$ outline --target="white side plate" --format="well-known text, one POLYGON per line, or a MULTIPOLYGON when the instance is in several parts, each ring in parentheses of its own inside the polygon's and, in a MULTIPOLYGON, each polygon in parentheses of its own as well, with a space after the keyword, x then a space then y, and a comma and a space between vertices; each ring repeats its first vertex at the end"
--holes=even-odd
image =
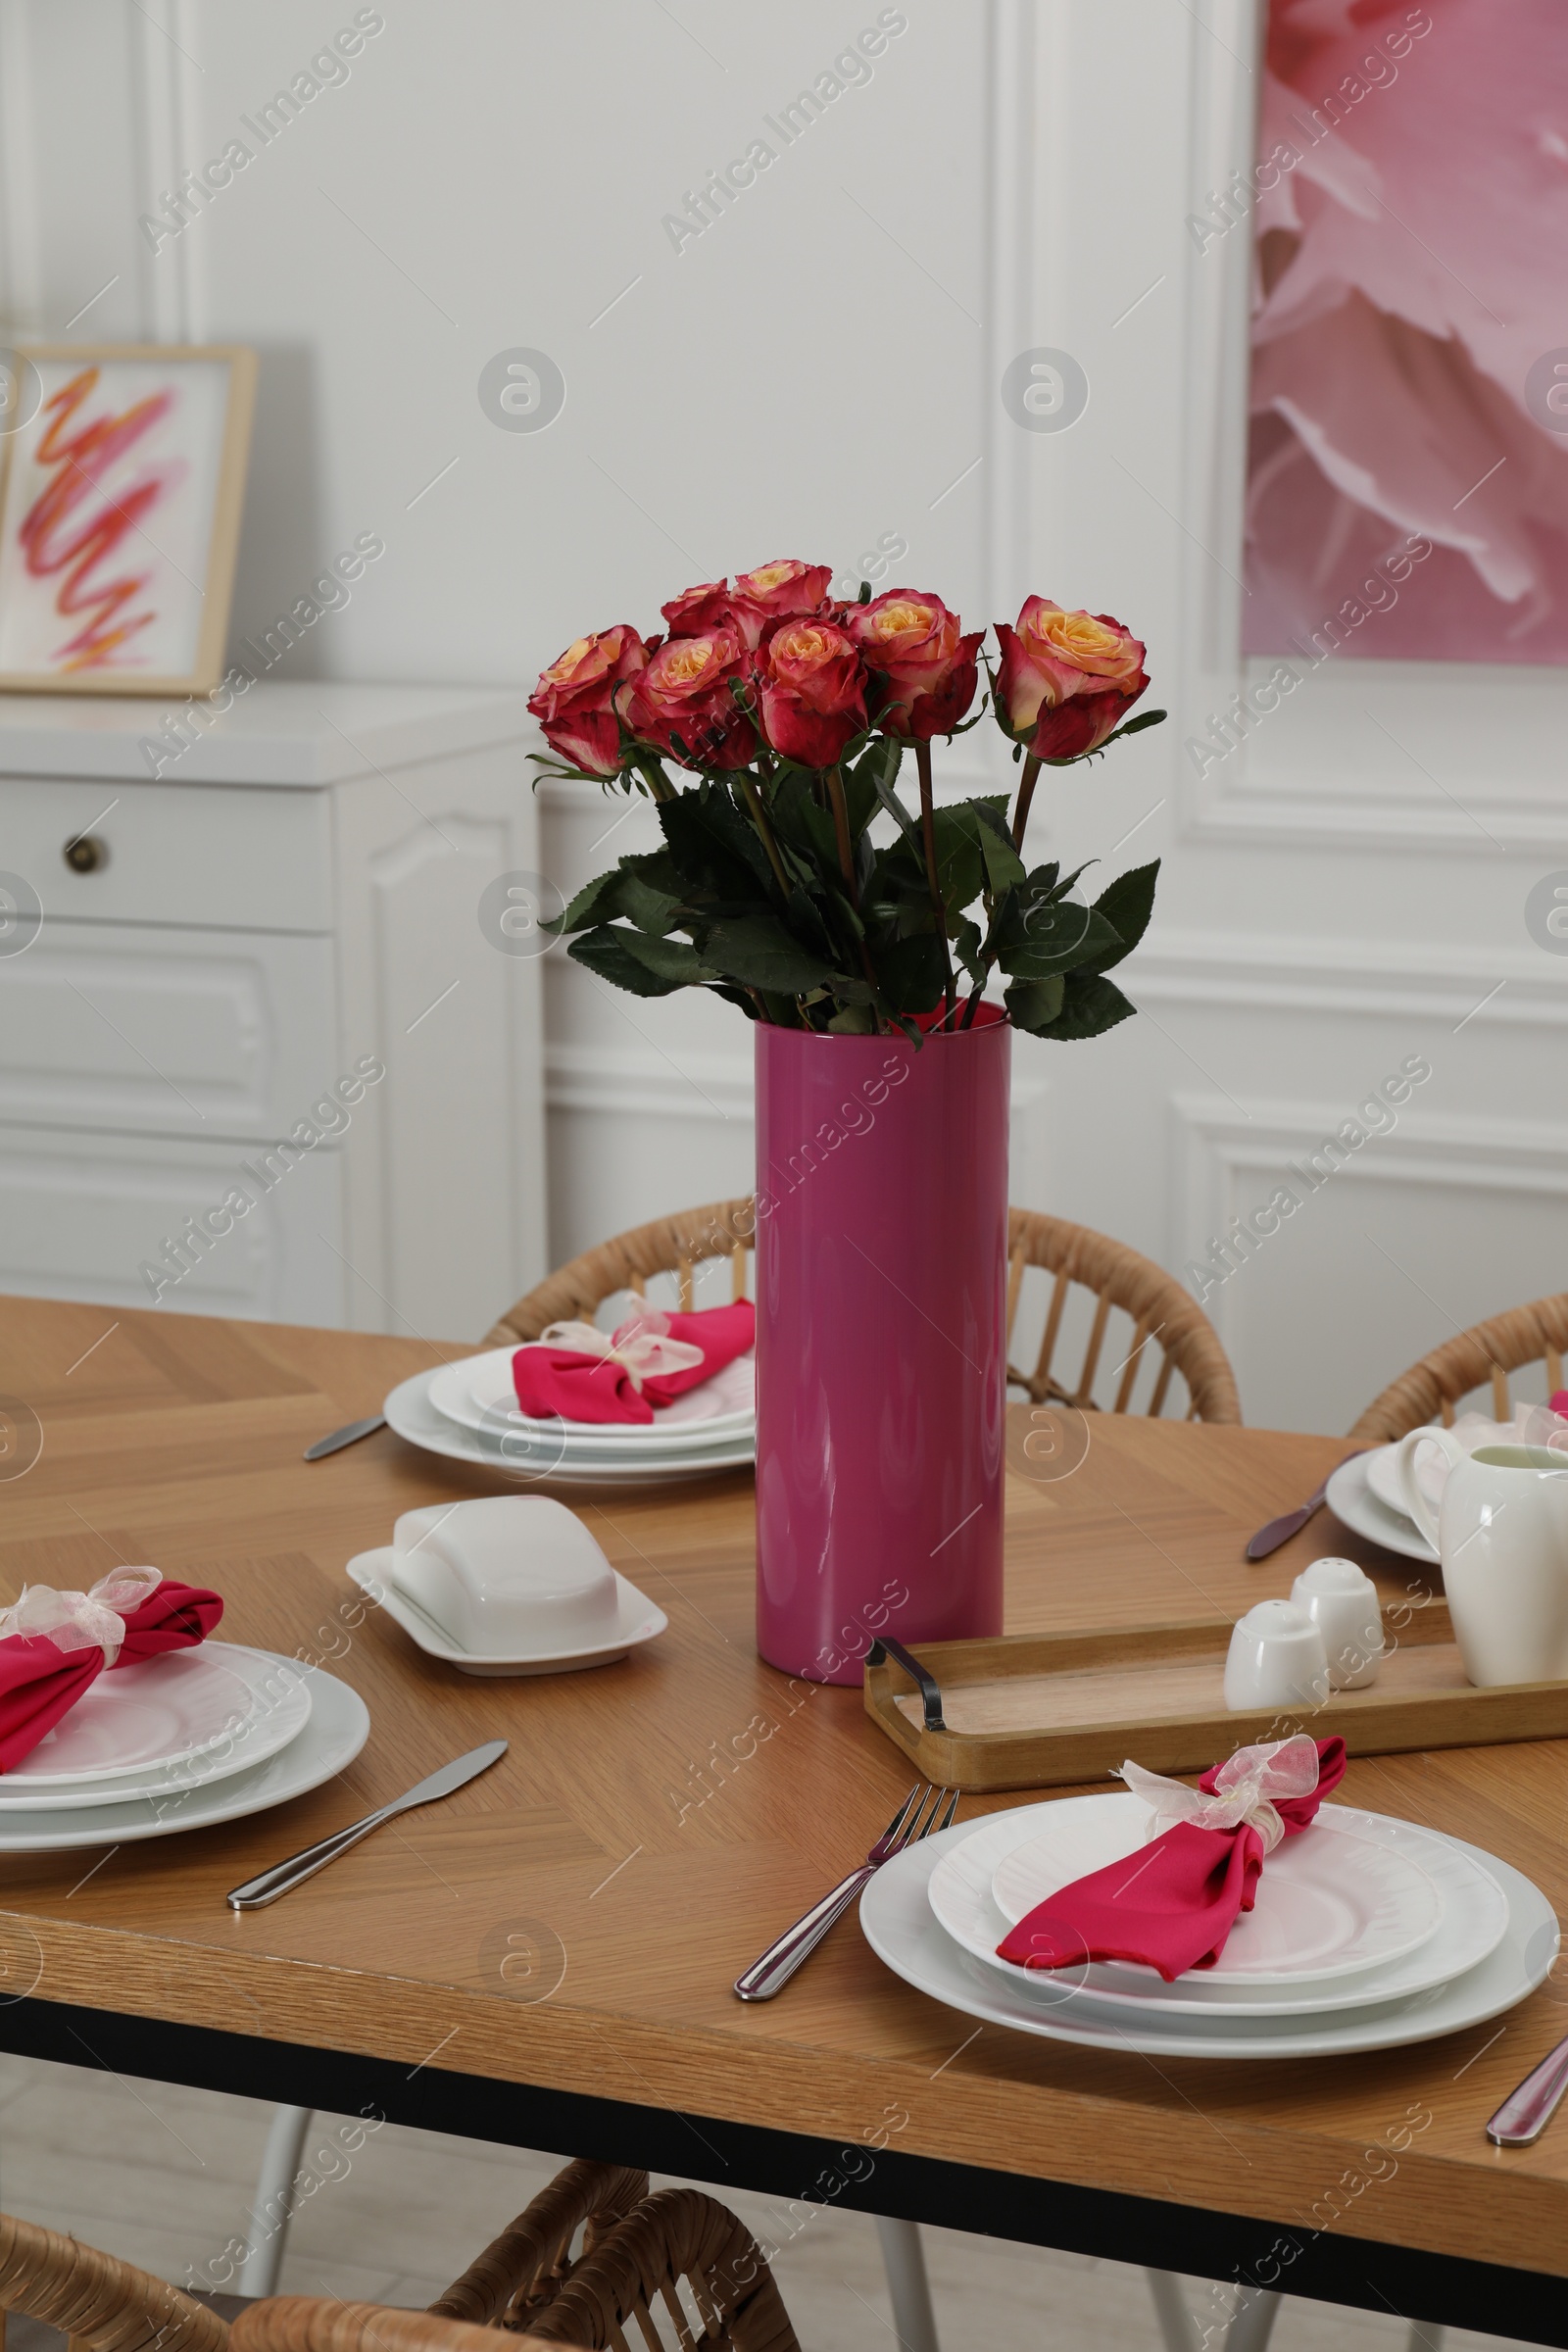
POLYGON ((1367 1456, 1360 1455, 1341 1463, 1328 1481, 1326 1499, 1331 1510, 1346 1527, 1392 1551, 1430 1565, 1438 1565, 1438 1554, 1409 1518, 1379 1500, 1368 1486, 1367 1456))
MULTIPOLYGON (((124 1802, 145 1796, 167 1796, 190 1787, 207 1785, 251 1768, 286 1747, 308 1724, 312 1702, 309 1679, 295 1664, 238 1644, 209 1643, 219 1654, 226 1676, 238 1679, 257 1702, 230 1735, 176 1762, 136 1768, 112 1778, 98 1775, 66 1781, 28 1770, 38 1756, 57 1757, 61 1750, 47 1740, 0 1780, 0 1815, 13 1809, 55 1809, 124 1802)), ((101 1676, 56 1731, 63 1732, 89 1708, 110 1676, 101 1676)), ((122 1671, 123 1677, 153 1677, 157 1669, 190 1653, 171 1653, 122 1671)), ((99 1730, 124 1724, 119 1709, 99 1717, 99 1730)))
POLYGON ((604 1645, 563 1652, 536 1650, 503 1656, 462 1650, 441 1628, 392 1583, 390 1571, 394 1553, 388 1546, 358 1555, 347 1563, 346 1573, 423 1651, 469 1674, 484 1677, 535 1675, 575 1671, 618 1661, 632 1648, 667 1630, 667 1616, 615 1571, 620 1622, 615 1637, 604 1645))

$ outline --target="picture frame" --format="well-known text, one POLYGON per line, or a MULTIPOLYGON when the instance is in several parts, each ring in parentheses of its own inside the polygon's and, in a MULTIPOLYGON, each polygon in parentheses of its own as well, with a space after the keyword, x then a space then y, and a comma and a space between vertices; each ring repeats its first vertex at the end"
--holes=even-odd
POLYGON ((259 364, 254 350, 241 345, 33 344, 3 355, 11 425, 0 417, 0 692, 180 696, 207 693, 221 679, 259 364))

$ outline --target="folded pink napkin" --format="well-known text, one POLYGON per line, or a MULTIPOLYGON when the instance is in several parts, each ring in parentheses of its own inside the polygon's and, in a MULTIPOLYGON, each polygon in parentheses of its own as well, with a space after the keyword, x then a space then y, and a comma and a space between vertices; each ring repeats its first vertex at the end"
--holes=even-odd
POLYGON ((1123 1774, 1141 1793, 1164 1792, 1153 1813, 1188 1812, 1151 1839, 1141 1854, 1123 1858, 1055 1891, 1018 1922, 998 1948, 999 1956, 1034 1971, 1112 1959, 1145 1963, 1170 1983, 1190 1968, 1213 1966, 1241 1911, 1251 1909, 1264 1857, 1280 1839, 1309 1828, 1323 1798, 1340 1783, 1346 1768, 1345 1742, 1338 1737, 1319 1742, 1299 1734, 1289 1741, 1240 1750, 1202 1776, 1198 1792, 1128 1766, 1123 1774))
POLYGON ((553 1325, 541 1343, 519 1348, 512 1359, 514 1385, 519 1409, 530 1417, 598 1423, 651 1423, 657 1409, 710 1379, 755 1345, 755 1309, 744 1299, 729 1306, 687 1313, 666 1313, 641 1305, 612 1335, 596 1334, 586 1325, 553 1325), (587 1340, 599 1348, 559 1344, 566 1338, 587 1340))
POLYGON ((216 1592, 162 1577, 158 1570, 146 1567, 118 1570, 85 1592, 27 1587, 19 1601, 0 1613, 0 1772, 10 1771, 27 1755, 80 1698, 100 1673, 201 1642, 219 1624, 224 1603, 216 1592))

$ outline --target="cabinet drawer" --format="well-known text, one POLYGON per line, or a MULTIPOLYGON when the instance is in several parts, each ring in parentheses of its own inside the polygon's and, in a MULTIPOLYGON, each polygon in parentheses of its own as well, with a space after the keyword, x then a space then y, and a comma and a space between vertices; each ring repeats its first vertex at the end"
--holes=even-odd
POLYGON ((0 870, 21 876, 41 903, 45 918, 182 924, 320 932, 331 928, 331 821, 327 792, 124 782, 0 778, 0 870), (92 872, 74 872, 63 857, 66 846, 86 832, 105 843, 108 858, 92 872))
POLYGON ((0 1121, 247 1141, 275 1140, 309 1113, 311 1102, 339 1078, 332 942, 323 938, 46 919, 28 948, 0 959, 0 1121))
POLYGON ((201 1219, 246 1184, 234 1150, 204 1143, 15 1130, 0 1137, 0 1292, 103 1302, 108 1307, 137 1307, 339 1326, 343 1319, 343 1268, 330 1244, 341 1249, 341 1154, 317 1152, 299 1162, 205 1250, 184 1250, 187 1271, 167 1250, 188 1217, 201 1219))

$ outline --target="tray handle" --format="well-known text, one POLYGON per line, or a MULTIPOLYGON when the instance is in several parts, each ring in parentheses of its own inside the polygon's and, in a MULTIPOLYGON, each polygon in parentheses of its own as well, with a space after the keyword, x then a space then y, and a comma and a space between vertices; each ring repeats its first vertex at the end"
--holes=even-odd
POLYGON ((944 1733, 947 1729, 943 1716, 941 1688, 934 1676, 905 1646, 892 1637, 882 1636, 874 1640, 867 1656, 867 1664, 881 1664, 889 1655, 918 1687, 922 1700, 924 1730, 944 1733))

